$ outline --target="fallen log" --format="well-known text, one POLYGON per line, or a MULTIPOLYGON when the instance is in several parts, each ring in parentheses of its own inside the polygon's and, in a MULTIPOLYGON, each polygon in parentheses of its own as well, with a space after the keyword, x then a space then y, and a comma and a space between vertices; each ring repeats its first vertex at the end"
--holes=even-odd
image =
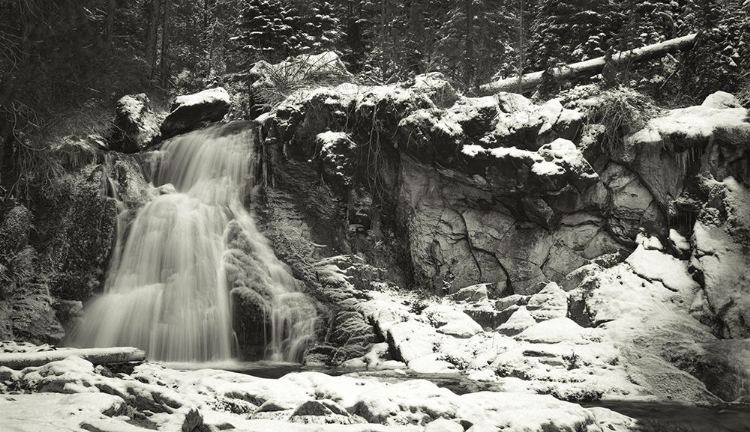
POLYGON ((146 356, 145 352, 140 349, 132 347, 116 347, 110 348, 70 349, 64 349, 49 351, 26 353, 0 353, 0 367, 3 366, 16 370, 20 370, 28 367, 37 367, 55 361, 62 360, 71 356, 77 356, 89 361, 95 365, 102 365, 135 362, 140 362, 145 360, 146 356))
MULTIPOLYGON (((613 66, 629 62, 640 62, 659 58, 672 53, 690 48, 695 41, 696 33, 627 51, 614 53, 609 61, 613 66)), ((480 86, 480 95, 488 95, 504 92, 527 93, 542 83, 544 71, 540 71, 522 75, 520 81, 518 76, 499 80, 480 86)), ((600 57, 551 69, 552 79, 563 81, 584 75, 594 75, 601 72, 607 63, 606 57, 600 57)))

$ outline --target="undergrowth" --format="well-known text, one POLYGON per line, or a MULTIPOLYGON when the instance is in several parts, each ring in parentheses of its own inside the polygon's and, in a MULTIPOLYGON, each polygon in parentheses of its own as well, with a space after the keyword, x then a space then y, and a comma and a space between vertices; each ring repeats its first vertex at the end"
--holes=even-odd
POLYGON ((277 106, 292 94, 300 90, 319 86, 336 85, 351 77, 338 67, 338 57, 328 58, 324 56, 303 55, 275 64, 262 63, 264 78, 263 82, 251 90, 251 94, 255 99, 272 108, 277 106))
POLYGON ((604 92, 592 98, 583 108, 586 115, 586 123, 590 125, 599 124, 605 126, 601 144, 604 151, 610 154, 622 153, 625 149, 625 137, 630 134, 644 127, 650 118, 654 117, 659 111, 650 98, 632 90, 624 88, 620 88, 604 92))

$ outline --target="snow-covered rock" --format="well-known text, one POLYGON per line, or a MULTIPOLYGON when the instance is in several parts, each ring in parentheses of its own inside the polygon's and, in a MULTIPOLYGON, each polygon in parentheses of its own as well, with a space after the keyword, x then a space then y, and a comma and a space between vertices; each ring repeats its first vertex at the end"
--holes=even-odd
POLYGON ((537 321, 541 321, 565 317, 568 310, 568 296, 555 282, 550 282, 538 293, 531 296, 526 304, 526 308, 530 313, 533 318, 537 321))
POLYGON ((521 306, 516 310, 506 322, 497 328, 497 332, 507 336, 513 336, 536 324, 536 321, 525 306, 521 306))
POLYGON ((473 302, 480 302, 488 299, 488 293, 487 284, 478 284, 462 288, 455 293, 450 296, 450 298, 456 301, 473 302))
POLYGON ((712 182, 708 204, 703 209, 693 230, 692 242, 695 246, 690 263, 699 270, 702 276, 706 300, 719 322, 719 331, 722 336, 730 338, 750 338, 750 258, 750 191, 732 178, 728 178, 721 182, 712 182))
POLYGON ((718 91, 706 97, 701 106, 712 108, 720 109, 735 108, 742 108, 741 104, 734 95, 723 91, 718 91))
POLYGON ((194 94, 178 96, 172 105, 171 111, 164 120, 160 127, 161 134, 166 138, 195 129, 205 122, 214 122, 222 120, 229 111, 231 101, 229 95, 223 87, 212 88, 194 94))

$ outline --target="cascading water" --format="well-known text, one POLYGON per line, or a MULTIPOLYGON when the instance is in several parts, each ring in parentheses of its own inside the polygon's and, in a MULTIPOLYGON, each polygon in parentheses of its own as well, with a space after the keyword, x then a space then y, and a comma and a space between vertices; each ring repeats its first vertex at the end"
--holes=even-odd
POLYGON ((232 355, 233 341, 230 289, 251 290, 269 328, 266 355, 268 359, 294 361, 299 359, 314 330, 316 318, 315 309, 310 300, 294 288, 300 283, 292 277, 287 267, 278 260, 243 204, 247 179, 251 179, 252 130, 231 124, 209 128, 172 139, 156 154, 154 180, 157 196, 139 210, 128 230, 118 229, 118 242, 103 294, 88 305, 82 322, 73 334, 72 345, 92 347, 133 346, 145 349, 150 359, 172 361, 201 361, 229 359, 232 355))

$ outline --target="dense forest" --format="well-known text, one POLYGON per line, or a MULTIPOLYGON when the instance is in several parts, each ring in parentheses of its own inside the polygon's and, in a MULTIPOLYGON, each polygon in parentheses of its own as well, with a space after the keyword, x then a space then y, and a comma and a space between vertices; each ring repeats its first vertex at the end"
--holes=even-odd
MULTIPOLYGON (((633 86, 668 105, 683 105, 700 100, 714 90, 742 91, 747 79, 748 45, 746 41, 750 3, 733 0, 651 0, 647 1, 579 0, 426 0, 422 1, 364 0, 301 1, 297 0, 80 0, 1 0, 0 7, 0 123, 4 136, 58 129, 66 133, 107 123, 101 116, 122 95, 136 91, 165 96, 178 89, 193 90, 211 83, 223 75, 246 71, 257 60, 276 62, 288 56, 334 50, 345 60, 349 69, 365 82, 396 82, 426 72, 439 71, 468 93, 489 80, 601 56, 696 32, 700 35, 691 51, 639 65, 626 65, 597 77, 607 85, 633 86)), ((558 90, 562 83, 550 83, 546 91, 558 90)))

